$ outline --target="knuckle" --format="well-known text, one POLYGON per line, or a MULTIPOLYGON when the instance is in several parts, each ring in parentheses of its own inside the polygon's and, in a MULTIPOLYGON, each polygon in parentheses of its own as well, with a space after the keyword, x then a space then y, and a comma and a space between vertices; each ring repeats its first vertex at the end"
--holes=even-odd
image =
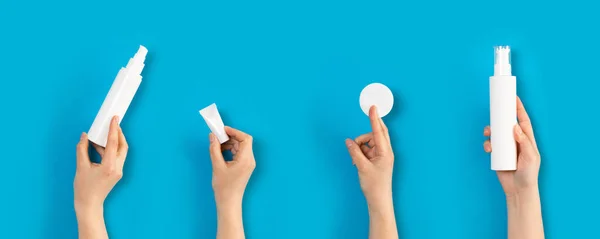
POLYGON ((112 176, 114 173, 114 169, 108 168, 104 170, 104 175, 108 177, 112 176))
POLYGON ((109 178, 114 178, 118 179, 122 178, 123 173, 122 170, 118 170, 115 168, 108 168, 104 170, 104 175, 109 178))
POLYGON ((123 173, 122 170, 116 170, 113 175, 117 180, 119 180, 123 177, 123 173))

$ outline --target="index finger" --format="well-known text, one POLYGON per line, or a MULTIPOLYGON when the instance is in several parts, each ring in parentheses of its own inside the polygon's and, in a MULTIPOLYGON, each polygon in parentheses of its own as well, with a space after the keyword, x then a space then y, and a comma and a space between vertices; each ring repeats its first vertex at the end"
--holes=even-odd
POLYGON ((77 165, 78 169, 80 167, 89 166, 90 164, 89 154, 88 147, 89 144, 87 135, 86 133, 82 133, 80 137, 80 141, 77 145, 77 165))
MULTIPOLYGON (((381 125, 381 121, 377 112, 377 110, 376 106, 372 106, 370 109, 369 114, 370 121, 372 129, 373 136, 375 143, 375 145, 382 146, 387 143, 386 137, 383 129, 381 125)), ((380 148, 387 151, 386 147, 382 147, 380 148)))
POLYGON ((252 136, 241 131, 228 126, 225 126, 225 131, 227 135, 234 139, 238 141, 242 144, 247 143, 252 143, 252 136))
POLYGON ((525 108, 524 105, 519 97, 517 95, 517 119, 518 117, 519 124, 523 131, 532 141, 535 145, 535 139, 534 135, 531 121, 525 108))
POLYGON ((121 157, 122 156, 123 161, 125 161, 128 151, 129 146, 128 145, 126 138, 120 126, 119 126, 118 130, 119 140, 118 138, 119 143, 118 148, 118 153, 121 157))
POLYGON ((118 149, 119 145, 119 133, 118 116, 114 116, 111 121, 110 124, 107 142, 103 159, 102 160, 102 164, 106 164, 107 166, 112 167, 114 166, 116 162, 118 149))
POLYGON ((368 133, 359 136, 354 140, 359 146, 365 144, 369 142, 373 139, 373 133, 368 133))
POLYGON ((210 158, 214 169, 225 167, 225 161, 222 153, 221 146, 221 145, 216 136, 212 133, 210 133, 209 136, 210 146, 209 148, 210 158))

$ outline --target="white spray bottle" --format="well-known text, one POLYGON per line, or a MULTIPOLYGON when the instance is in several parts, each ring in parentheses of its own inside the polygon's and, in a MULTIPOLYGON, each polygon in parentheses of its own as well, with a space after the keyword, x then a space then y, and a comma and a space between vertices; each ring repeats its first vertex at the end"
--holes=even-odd
POLYGON ((495 47, 495 55, 494 76, 490 77, 490 112, 491 144, 492 148, 491 159, 491 169, 497 171, 508 171, 517 169, 517 148, 514 136, 514 128, 517 123, 516 107, 517 103, 516 99, 517 95, 516 90, 516 77, 511 75, 510 47, 506 46, 495 47))
POLYGON ((142 80, 142 76, 140 75, 144 67, 145 58, 148 51, 144 46, 140 46, 139 50, 129 61, 126 67, 121 68, 114 81, 88 133, 89 140, 103 147, 106 146, 110 123, 112 117, 117 116, 122 120, 142 80))

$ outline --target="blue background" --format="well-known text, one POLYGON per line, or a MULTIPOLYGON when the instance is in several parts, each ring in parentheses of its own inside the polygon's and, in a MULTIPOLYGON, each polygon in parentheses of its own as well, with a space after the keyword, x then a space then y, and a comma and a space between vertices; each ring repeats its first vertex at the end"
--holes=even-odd
POLYGON ((176 1, 32 1, 0 0, 0 99, 2 111, 0 141, 1 153, 0 238, 75 238, 77 232, 72 200, 76 145, 80 132, 88 130, 119 68, 125 65, 141 43, 150 50, 142 84, 122 124, 131 147, 123 178, 106 201, 105 210, 108 230, 112 238, 210 238, 216 235, 216 219, 208 154, 208 129, 197 111, 216 101, 226 123, 254 135, 257 166, 246 192, 243 215, 248 238, 367 238, 368 214, 355 171, 344 145, 344 139, 370 131, 367 117, 361 112, 357 99, 362 88, 372 82, 381 82, 391 87, 397 101, 391 114, 384 118, 390 129, 395 152, 394 199, 401 238, 506 238, 506 217, 504 195, 482 147, 482 128, 489 123, 488 78, 493 72, 493 45, 504 44, 512 46, 514 74, 518 77, 518 90, 533 120, 542 156, 540 183, 547 238, 597 238, 600 195, 597 190, 598 148, 599 59, 598 4, 590 1, 447 1, 176 1))

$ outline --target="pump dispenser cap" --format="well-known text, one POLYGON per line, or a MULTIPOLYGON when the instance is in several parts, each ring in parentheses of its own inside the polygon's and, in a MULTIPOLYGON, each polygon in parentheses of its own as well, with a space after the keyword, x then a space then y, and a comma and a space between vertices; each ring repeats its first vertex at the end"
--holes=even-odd
POLYGON ((511 76, 511 70, 510 51, 510 47, 508 46, 499 46, 495 47, 495 57, 494 72, 494 76, 511 76))

